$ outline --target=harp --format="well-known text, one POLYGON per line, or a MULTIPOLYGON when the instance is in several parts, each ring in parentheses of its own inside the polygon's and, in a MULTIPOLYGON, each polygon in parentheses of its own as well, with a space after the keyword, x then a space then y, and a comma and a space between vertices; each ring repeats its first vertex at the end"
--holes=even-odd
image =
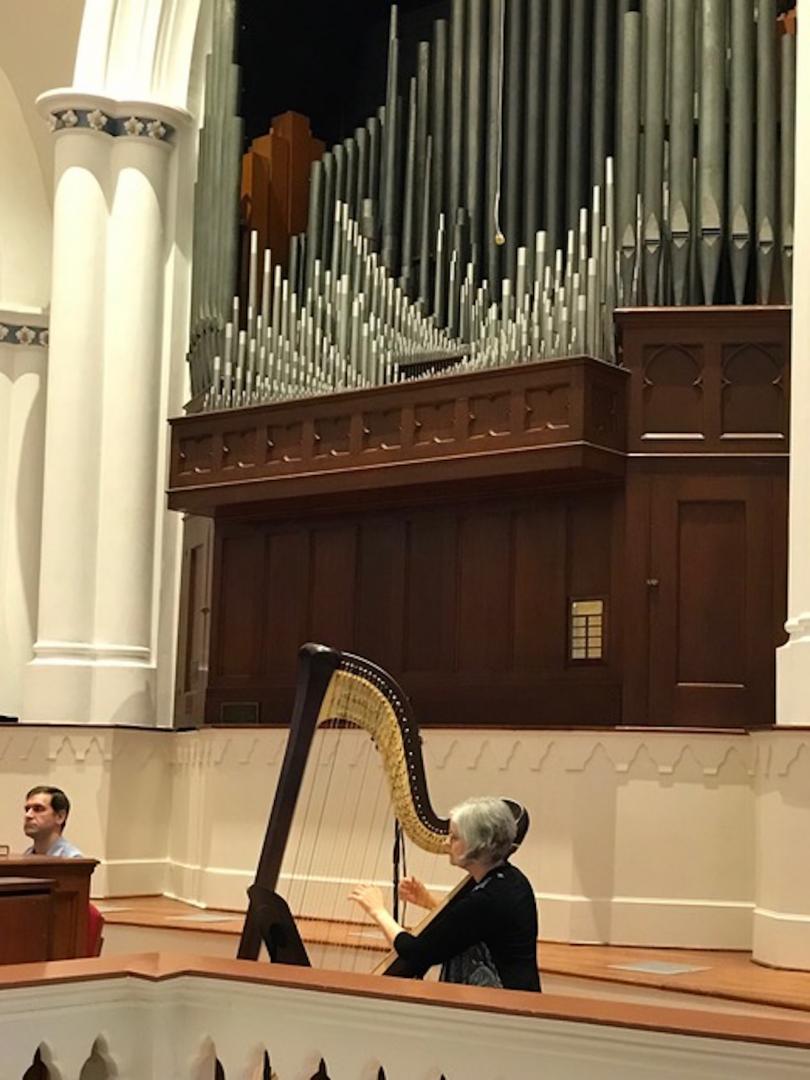
MULTIPOLYGON (((370 739, 379 756, 391 806, 403 834, 420 851, 443 855, 447 850, 449 821, 435 814, 428 791, 418 726, 406 695, 390 675, 367 659, 314 644, 306 644, 300 649, 295 697, 288 740, 253 885, 248 890, 249 903, 238 953, 240 959, 257 959, 263 942, 273 962, 308 965, 310 960, 289 905, 279 890, 280 877, 296 808, 317 733, 326 727, 359 729, 370 739)), ((377 974, 408 974, 394 953, 374 969, 377 974)), ((525 809, 507 799, 518 823, 518 842, 524 837, 528 822, 525 809)), ((443 910, 472 883, 468 878, 424 921, 442 917, 443 910)))

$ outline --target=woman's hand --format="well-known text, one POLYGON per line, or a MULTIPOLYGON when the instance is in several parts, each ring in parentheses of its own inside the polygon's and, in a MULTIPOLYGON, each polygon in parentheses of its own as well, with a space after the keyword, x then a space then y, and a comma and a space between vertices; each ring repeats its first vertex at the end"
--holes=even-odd
POLYGON ((399 883, 398 893, 401 900, 429 910, 434 909, 437 905, 436 899, 421 881, 413 877, 405 877, 399 883))
POLYGON ((376 919, 379 912, 385 910, 385 907, 381 890, 377 886, 371 885, 357 885, 349 895, 349 899, 359 904, 367 914, 376 919))
POLYGON ((379 925, 389 942, 393 943, 397 935, 402 931, 402 927, 395 921, 385 908, 382 891, 375 885, 357 885, 349 895, 349 899, 359 904, 368 915, 379 925))

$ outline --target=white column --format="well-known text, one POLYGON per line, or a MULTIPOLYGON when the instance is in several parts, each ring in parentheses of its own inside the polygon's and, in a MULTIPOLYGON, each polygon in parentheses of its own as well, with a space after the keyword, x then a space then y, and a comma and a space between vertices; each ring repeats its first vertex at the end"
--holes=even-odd
POLYGON ((805 195, 810 188, 810 9, 798 35, 797 88, 796 196, 791 365, 791 422, 789 512, 788 642, 777 653, 777 729, 754 735, 759 747, 755 785, 756 868, 753 952, 755 960, 773 967, 810 970, 810 864, 806 858, 807 838, 810 833, 810 731, 801 729, 810 727, 810 306, 810 205, 805 195))
POLYGON ((797 91, 794 262, 791 361, 791 398, 789 520, 788 642, 777 652, 777 724, 782 725, 810 725, 810 304, 810 205, 806 194, 810 189, 810 14, 808 10, 797 39, 797 91))
POLYGON ((161 352, 165 246, 164 216, 171 145, 164 138, 185 116, 151 103, 117 102, 71 91, 46 94, 42 107, 61 119, 57 133, 53 273, 39 616, 34 658, 27 668, 21 718, 25 722, 155 724, 155 670, 153 600, 155 593, 155 491, 160 423, 161 352))
POLYGON ((22 720, 76 722, 90 713, 90 687, 87 664, 93 638, 94 572, 98 493, 103 342, 103 283, 106 270, 109 140, 93 131, 65 129, 56 133, 51 315, 44 474, 39 607, 35 656, 26 673, 22 720))
POLYGON ((161 358, 165 247, 164 215, 170 145, 141 137, 116 138, 111 158, 111 202, 107 239, 107 267, 104 302, 104 371, 99 489, 100 493, 95 571, 94 651, 102 664, 97 668, 94 707, 96 716, 121 717, 125 707, 128 722, 139 723, 154 715, 156 667, 153 645, 153 619, 156 512, 155 487, 163 481, 156 462, 162 421, 160 410, 161 358))

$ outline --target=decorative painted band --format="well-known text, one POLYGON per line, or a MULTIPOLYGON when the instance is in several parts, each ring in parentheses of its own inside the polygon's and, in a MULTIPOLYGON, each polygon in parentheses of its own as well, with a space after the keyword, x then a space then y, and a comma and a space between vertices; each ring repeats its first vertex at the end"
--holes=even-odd
POLYGON ((52 131, 76 129, 87 129, 113 136, 141 137, 161 142, 171 142, 175 131, 174 127, 157 118, 135 115, 124 117, 111 117, 99 108, 67 108, 53 111, 49 115, 49 126, 52 131))
POLYGON ((48 347, 49 341, 49 332, 47 327, 34 327, 24 324, 18 325, 0 322, 0 344, 11 345, 48 347))

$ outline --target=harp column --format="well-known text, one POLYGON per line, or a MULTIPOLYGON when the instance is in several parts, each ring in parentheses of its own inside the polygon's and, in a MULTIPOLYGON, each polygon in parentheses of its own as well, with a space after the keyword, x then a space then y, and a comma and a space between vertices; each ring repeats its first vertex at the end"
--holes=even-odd
MULTIPOLYGON (((810 601, 810 362, 810 311, 805 300, 810 294, 810 203, 802 198, 796 200, 793 294, 797 301, 793 308, 792 329, 789 520, 788 642, 777 651, 777 727, 771 732, 757 734, 755 810, 756 847, 753 958, 771 966, 810 970, 810 865, 805 856, 810 823, 810 601)), ((795 192, 807 192, 810 176, 810 25, 798 36, 795 192)))
POLYGON ((163 309, 168 178, 174 138, 187 119, 185 112, 151 103, 120 101, 70 90, 46 93, 38 102, 55 132, 55 162, 52 290, 37 637, 24 680, 22 720, 31 723, 156 723, 155 610, 159 588, 158 504, 163 468, 158 460, 165 393, 163 309))

